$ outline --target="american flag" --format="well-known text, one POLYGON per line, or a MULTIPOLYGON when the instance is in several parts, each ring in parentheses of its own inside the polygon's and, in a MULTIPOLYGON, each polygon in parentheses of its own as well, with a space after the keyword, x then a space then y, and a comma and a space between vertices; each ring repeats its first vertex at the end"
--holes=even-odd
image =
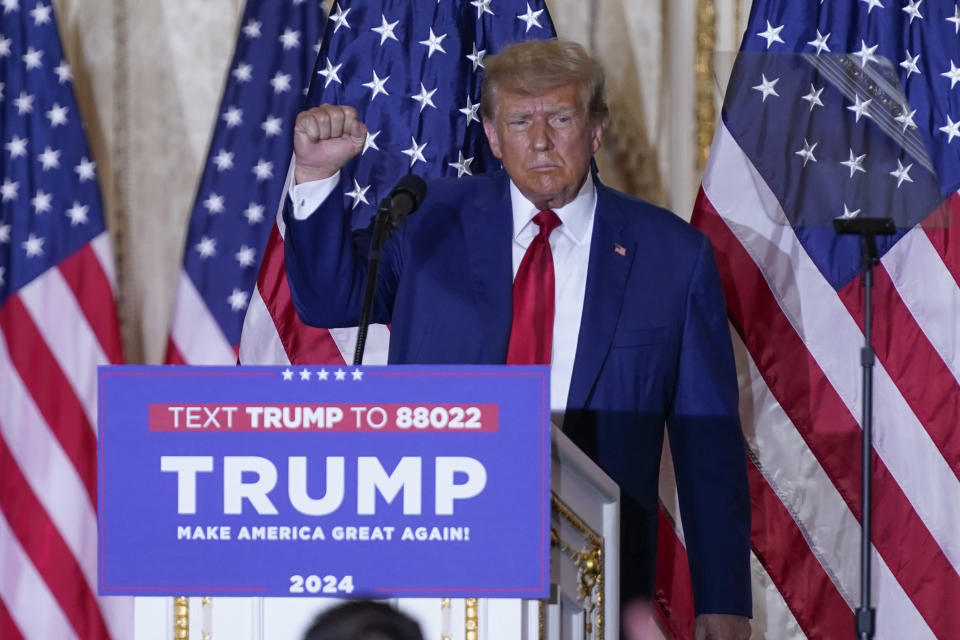
POLYGON ((0 193, 0 638, 34 638, 126 639, 132 635, 132 599, 97 597, 96 461, 97 439, 97 365, 121 363, 122 353, 114 301, 113 259, 105 226, 95 167, 85 138, 73 90, 71 70, 63 55, 51 3, 1 0, 0 29, 0 136, 3 145, 0 193))
POLYGON ((324 20, 323 3, 317 0, 248 0, 244 10, 215 129, 190 221, 165 361, 174 364, 235 364, 243 322, 281 194, 292 152, 292 128, 296 113, 302 108, 317 53, 324 20))
POLYGON ((835 235, 828 222, 836 216, 893 217, 901 231, 879 241, 880 264, 875 268, 873 343, 878 357, 874 372, 872 591, 877 614, 877 638, 956 638, 960 623, 960 362, 960 128, 960 4, 917 0, 832 0, 818 2, 755 1, 730 85, 692 222, 712 238, 722 273, 741 379, 741 410, 749 448, 753 520, 755 626, 773 639, 854 637, 854 610, 859 604, 861 380, 860 351, 864 341, 864 302, 858 238, 835 235))
MULTIPOLYGON (((331 9, 307 104, 336 103, 354 106, 370 131, 362 155, 341 171, 345 208, 352 211, 354 227, 367 226, 379 203, 401 176, 411 172, 426 178, 470 175, 498 166, 486 144, 478 112, 484 57, 498 52, 504 45, 527 38, 554 37, 554 27, 542 0, 456 0, 438 3, 434 0, 401 0, 355 1, 341 0, 331 9)), ((269 241, 247 317, 240 349, 240 361, 245 364, 352 362, 356 329, 323 330, 306 327, 296 318, 283 268, 283 222, 278 218, 269 241)), ((369 333, 364 363, 374 364, 386 362, 388 332, 384 326, 373 326, 369 333)))

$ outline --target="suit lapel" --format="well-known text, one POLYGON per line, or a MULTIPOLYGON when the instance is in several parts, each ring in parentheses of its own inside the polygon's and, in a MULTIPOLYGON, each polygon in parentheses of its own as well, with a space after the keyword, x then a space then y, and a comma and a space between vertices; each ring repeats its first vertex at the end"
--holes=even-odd
POLYGON ((635 253, 635 244, 626 240, 623 234, 625 214, 611 194, 608 188, 597 182, 597 205, 591 247, 581 323, 567 406, 568 410, 583 408, 599 374, 602 365, 610 348, 622 305, 627 279, 635 253))
POLYGON ((479 305, 479 310, 482 315, 485 335, 481 337, 481 348, 487 363, 502 363, 505 358, 511 323, 512 293, 512 242, 513 224, 508 180, 505 172, 500 171, 494 178, 492 187, 476 205, 462 210, 461 216, 472 283, 479 305))

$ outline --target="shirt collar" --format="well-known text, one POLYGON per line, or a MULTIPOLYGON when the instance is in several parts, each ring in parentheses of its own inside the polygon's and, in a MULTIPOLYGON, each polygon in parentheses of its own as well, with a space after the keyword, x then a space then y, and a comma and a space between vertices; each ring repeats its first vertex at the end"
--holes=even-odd
MULTIPOLYGON (((558 229, 572 241, 577 244, 587 241, 592 230, 592 225, 596 204, 596 191, 591 173, 588 171, 586 178, 578 193, 572 201, 554 211, 563 223, 558 229)), ((523 196, 519 189, 511 179, 510 188, 513 222, 514 240, 520 241, 521 237, 528 235, 532 238, 537 233, 537 225, 531 221, 539 211, 535 205, 523 196)))

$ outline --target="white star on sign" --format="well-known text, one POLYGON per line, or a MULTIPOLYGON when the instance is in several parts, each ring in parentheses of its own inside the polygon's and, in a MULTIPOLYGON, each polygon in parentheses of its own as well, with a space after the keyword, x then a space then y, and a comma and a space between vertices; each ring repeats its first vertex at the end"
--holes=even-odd
POLYGON ((212 161, 216 166, 218 171, 224 171, 233 168, 233 163, 234 153, 229 152, 225 149, 221 149, 214 157, 212 161))
POLYGON ((83 157, 78 165, 74 169, 78 176, 81 183, 95 179, 95 173, 96 163, 87 159, 86 157, 83 157))
POLYGON ((850 170, 850 178, 852 178, 857 171, 867 173, 863 167, 862 164, 866 157, 866 154, 862 154, 857 157, 851 148, 849 151, 849 157, 848 161, 841 162, 840 165, 847 166, 850 170))
POLYGON ((382 46, 388 38, 397 41, 399 40, 393 32, 399 21, 395 21, 389 24, 384 14, 381 14, 381 26, 370 29, 379 35, 380 35, 380 45, 382 46))
POLYGON ((872 103, 872 99, 868 99, 863 102, 858 94, 855 98, 855 104, 846 108, 855 113, 855 121, 858 122, 862 116, 872 118, 871 114, 865 112, 872 103))
POLYGON ((436 105, 432 102, 432 96, 437 90, 436 88, 428 92, 425 88, 422 82, 420 84, 421 89, 419 94, 416 94, 410 97, 419 103, 420 107, 419 111, 422 112, 427 105, 436 109, 436 105))
POLYGON ((48 5, 43 5, 42 3, 38 3, 34 9, 29 12, 29 13, 34 20, 34 25, 37 26, 44 24, 49 24, 51 21, 51 7, 48 5))
POLYGON ((916 112, 916 108, 908 112, 905 111, 894 119, 903 126, 903 131, 906 132, 910 128, 918 128, 914 121, 914 116, 916 112))
POLYGON ((327 380, 329 376, 329 372, 324 368, 321 369, 321 370, 317 372, 317 379, 320 381, 325 381, 327 380))
POLYGON ((372 93, 370 100, 372 101, 381 93, 386 96, 390 95, 385 89, 385 83, 389 80, 390 76, 389 75, 381 79, 374 69, 373 71, 373 77, 370 82, 362 84, 361 86, 371 89, 372 93))
POLYGON ((231 73, 236 80, 241 83, 249 81, 252 77, 252 65, 247 63, 240 63, 231 73))
POLYGON ((766 80, 765 74, 762 74, 762 84, 752 87, 752 88, 762 93, 762 100, 764 103, 768 96, 772 95, 778 97, 780 95, 775 91, 775 86, 779 79, 780 78, 776 78, 771 81, 766 80))
POLYGON ((947 116, 947 124, 938 130, 948 134, 948 143, 951 143, 954 137, 960 136, 960 121, 956 122, 953 122, 950 116, 947 116))
POLYGON ((8 178, 4 178, 4 182, 0 187, 0 201, 6 202, 17 198, 19 183, 12 181, 8 178))
POLYGON ((809 93, 800 99, 810 102, 810 111, 812 112, 815 106, 824 106, 820 98, 824 88, 816 89, 811 82, 809 93))
POLYGON ((817 36, 814 40, 807 42, 807 44, 816 48, 816 55, 820 55, 824 51, 830 52, 831 50, 827 44, 827 40, 831 34, 822 35, 818 29, 817 31, 817 36))
POLYGON ((334 372, 335 378, 337 381, 341 381, 345 379, 346 372, 342 369, 339 369, 334 372))
POLYGON ((864 40, 861 40, 861 51, 852 53, 851 55, 861 58, 861 67, 865 68, 866 64, 870 62, 878 63, 878 59, 874 54, 879 45, 875 45, 872 47, 867 47, 864 40))
POLYGON ((265 121, 260 125, 267 137, 272 137, 280 134, 282 130, 282 122, 281 118, 269 115, 265 121))
POLYGON ((884 9, 884 5, 878 0, 861 0, 859 1, 864 2, 869 5, 868 10, 868 16, 874 7, 880 6, 879 7, 884 9))
POLYGON ((473 44, 473 48, 472 53, 467 55, 466 58, 472 62, 473 66, 473 71, 477 71, 478 68, 484 68, 483 60, 486 54, 486 49, 478 50, 475 42, 473 44))
POLYGON ((212 191, 202 204, 207 209, 210 214, 215 215, 224 211, 224 197, 212 191))
POLYGON ((294 30, 287 28, 279 38, 279 40, 282 44, 284 51, 300 46, 300 31, 294 30))
POLYGON ((248 303, 249 293, 238 288, 234 288, 230 296, 228 296, 227 300, 230 306, 233 311, 239 311, 245 308, 248 303))
POLYGON ((310 380, 311 376, 311 372, 307 369, 305 368, 299 372, 299 376, 301 381, 305 381, 310 380))
POLYGON ((59 125, 63 125, 67 123, 67 115, 68 107, 59 105, 59 103, 55 103, 45 114, 51 123, 51 127, 54 128, 59 125))
POLYGON ((811 146, 804 138, 804 149, 795 152, 795 154, 803 158, 803 166, 805 167, 809 161, 817 162, 813 152, 818 143, 815 143, 811 146))
POLYGON ((474 159, 473 157, 465 158, 462 151, 458 151, 458 161, 454 163, 449 163, 449 166, 456 169, 458 178, 462 177, 464 174, 468 175, 472 175, 470 167, 474 159))
POLYGON ((251 18, 243 28, 244 35, 248 38, 251 39, 260 37, 261 33, 261 29, 262 23, 251 18))
POLYGON ((282 377, 284 381, 292 381, 293 375, 293 371, 288 368, 282 372, 282 377))
POLYGON ((951 66, 950 70, 939 75, 947 78, 951 80, 951 90, 955 85, 960 79, 960 68, 957 67, 951 59, 951 66))
POLYGON ((199 252, 201 258, 205 259, 210 257, 216 255, 216 240, 207 236, 203 236, 200 241, 195 245, 195 249, 199 252))
POLYGON ((532 26, 535 26, 542 29, 542 25, 538 22, 538 17, 542 14, 544 10, 533 11, 529 3, 526 3, 526 13, 517 15, 517 19, 522 21, 526 24, 525 33, 529 31, 532 26))
POLYGON ((461 113, 467 117, 467 125, 474 121, 480 122, 480 119, 477 114, 480 107, 480 103, 472 103, 471 97, 468 93, 466 106, 458 110, 461 113))
POLYGON ((782 43, 785 41, 779 35, 785 25, 781 25, 778 27, 774 28, 769 21, 765 21, 767 27, 765 31, 757 33, 756 35, 767 40, 766 47, 768 50, 774 41, 782 43))
POLYGON ((88 221, 88 213, 89 207, 81 204, 78 202, 74 201, 73 205, 65 212, 71 221, 71 226, 75 226, 79 224, 86 224, 88 221))
POLYGON ((30 233, 26 241, 22 242, 21 246, 25 251, 27 257, 34 257, 43 255, 43 244, 45 239, 39 237, 32 233, 30 233))
POLYGON ((50 211, 52 204, 52 195, 43 191, 38 189, 35 195, 31 200, 31 204, 38 214, 50 211))
POLYGON ((291 75, 280 72, 277 72, 270 81, 271 87, 272 85, 275 94, 286 92, 291 89, 291 75))
POLYGON ((431 27, 429 30, 429 36, 427 40, 419 41, 420 44, 428 47, 428 59, 432 56, 434 52, 438 50, 443 53, 446 53, 442 46, 442 42, 447 36, 447 34, 443 34, 439 36, 435 35, 431 27))
POLYGON ((960 34, 960 5, 955 5, 955 13, 953 17, 949 17, 944 20, 949 22, 953 22, 955 26, 955 34, 960 34))
POLYGON ((241 267, 245 268, 253 265, 255 260, 255 249, 246 245, 242 245, 239 251, 234 255, 241 267))
POLYGON ((423 151, 428 143, 423 143, 422 145, 418 145, 415 138, 411 137, 411 147, 401 152, 406 155, 408 155, 411 159, 410 164, 411 168, 417 161, 426 162, 423 155, 423 151))
POLYGON ((21 138, 15 134, 10 142, 6 143, 5 147, 10 154, 12 159, 24 156, 26 157, 28 140, 25 138, 21 138))
POLYGON ((59 168, 60 164, 59 159, 61 151, 57 150, 53 150, 51 147, 47 146, 42 153, 37 156, 37 158, 41 164, 44 171, 54 168, 59 168))
POLYGON ((380 150, 375 141, 381 132, 379 130, 375 132, 368 132, 364 143, 364 147, 361 153, 362 156, 367 150, 371 148, 375 150, 380 150))
POLYGON ((908 5, 902 8, 902 11, 906 13, 910 16, 910 24, 912 24, 914 18, 918 18, 923 19, 923 17, 920 13, 919 6, 923 0, 908 0, 908 5))
POLYGON ((326 88, 330 83, 334 81, 341 85, 342 83, 338 75, 338 72, 342 65, 340 64, 333 66, 328 56, 326 60, 326 65, 325 69, 319 70, 317 75, 322 75, 325 79, 324 87, 326 88))
POLYGON ((14 100, 14 104, 16 107, 19 115, 23 115, 26 113, 31 113, 33 109, 33 104, 34 96, 30 95, 23 91, 22 90, 18 98, 14 100))
POLYGON ((355 369, 351 372, 352 380, 357 381, 362 380, 363 374, 362 370, 357 369, 355 369))
POLYGON ((917 63, 919 58, 919 54, 912 57, 908 49, 905 52, 905 58, 899 65, 907 71, 907 78, 909 78, 912 73, 922 74, 918 67, 917 63))
POLYGON ((272 168, 273 163, 262 159, 260 159, 256 165, 251 169, 259 181, 267 180, 273 177, 272 168))
POLYGON ((70 67, 64 60, 56 67, 55 67, 54 71, 58 78, 59 83, 62 84, 72 79, 72 72, 70 67))
POLYGON ((492 0, 472 0, 470 4, 477 9, 477 19, 479 20, 484 13, 488 13, 491 15, 495 15, 493 11, 489 8, 492 0))
POLYGON ((350 197, 354 200, 351 209, 355 209, 357 205, 361 202, 368 205, 371 203, 366 199, 365 194, 369 189, 369 185, 361 188, 358 182, 354 177, 354 187, 352 191, 344 193, 345 195, 350 197))
POLYGON ((913 182, 913 179, 909 176, 909 172, 913 165, 912 163, 904 167, 898 158, 898 168, 895 170, 890 172, 890 175, 898 179, 897 186, 899 189, 903 181, 913 182))
POLYGON ((231 106, 227 110, 222 116, 222 118, 227 124, 228 128, 232 128, 241 124, 243 111, 237 107, 231 106))
POLYGON ((350 30, 351 26, 347 21, 347 16, 351 10, 350 8, 345 10, 338 5, 336 13, 331 15, 329 19, 335 23, 334 32, 335 34, 342 26, 350 30))
POLYGON ((27 70, 38 68, 42 65, 41 60, 43 54, 42 50, 36 50, 32 47, 28 47, 28 52, 21 57, 26 66, 27 70))
POLYGON ((256 224, 262 221, 264 216, 264 208, 262 205, 255 203, 252 203, 244 210, 243 214, 248 220, 249 224, 256 224))

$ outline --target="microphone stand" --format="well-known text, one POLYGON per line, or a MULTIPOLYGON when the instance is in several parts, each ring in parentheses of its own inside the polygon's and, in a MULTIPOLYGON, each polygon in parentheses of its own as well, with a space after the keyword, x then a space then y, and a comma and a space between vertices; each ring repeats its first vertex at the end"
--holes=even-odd
POLYGON ((872 481, 872 410, 873 370, 876 355, 871 343, 872 324, 872 303, 873 267, 879 263, 876 241, 876 235, 890 235, 896 232, 891 218, 834 218, 834 229, 839 234, 860 236, 865 307, 864 328, 864 345, 861 350, 862 386, 861 490, 861 504, 862 520, 860 554, 860 572, 861 602, 856 611, 856 632, 859 640, 870 640, 874 636, 876 609, 870 606, 871 579, 870 554, 872 520, 871 515, 872 481))
POLYGON ((376 215, 369 255, 367 276, 363 301, 359 320, 356 346, 353 363, 355 365, 361 365, 369 326, 371 319, 382 246, 392 228, 390 197, 382 199, 376 215))

